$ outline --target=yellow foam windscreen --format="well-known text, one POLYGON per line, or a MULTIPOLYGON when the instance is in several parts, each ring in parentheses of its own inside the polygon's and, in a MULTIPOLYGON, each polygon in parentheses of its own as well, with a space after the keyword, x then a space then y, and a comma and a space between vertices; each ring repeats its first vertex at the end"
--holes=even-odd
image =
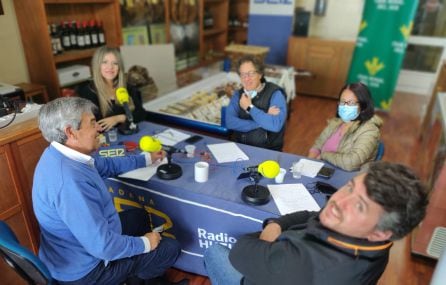
POLYGON ((280 169, 280 165, 275 161, 271 160, 267 160, 258 165, 258 172, 263 176, 267 178, 275 178, 279 173, 280 169))
POLYGON ((162 149, 162 145, 160 141, 158 139, 151 136, 146 136, 148 135, 144 136, 140 139, 139 144, 141 150, 147 152, 156 152, 161 150, 162 149))
POLYGON ((129 95, 127 89, 123 87, 121 87, 116 89, 116 97, 118 102, 122 105, 129 102, 129 95))

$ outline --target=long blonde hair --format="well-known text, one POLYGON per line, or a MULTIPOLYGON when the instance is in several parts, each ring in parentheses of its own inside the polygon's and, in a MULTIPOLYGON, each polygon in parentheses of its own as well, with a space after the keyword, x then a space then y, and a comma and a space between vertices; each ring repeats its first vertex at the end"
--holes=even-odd
POLYGON ((92 68, 93 80, 96 88, 99 104, 99 108, 103 117, 106 117, 106 115, 111 109, 112 104, 109 96, 107 96, 107 91, 109 88, 105 80, 101 74, 101 65, 106 54, 112 53, 116 57, 118 64, 119 71, 117 77, 113 81, 113 88, 122 87, 126 87, 123 62, 122 57, 118 49, 106 46, 102 46, 96 50, 92 58, 91 64, 92 68))

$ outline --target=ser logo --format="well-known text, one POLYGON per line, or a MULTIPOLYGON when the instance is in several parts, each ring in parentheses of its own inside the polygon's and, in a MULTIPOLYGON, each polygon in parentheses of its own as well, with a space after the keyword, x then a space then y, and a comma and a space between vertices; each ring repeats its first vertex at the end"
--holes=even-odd
POLYGON ((125 156, 125 149, 123 148, 117 148, 115 149, 107 149, 99 150, 99 155, 103 157, 116 157, 125 156))

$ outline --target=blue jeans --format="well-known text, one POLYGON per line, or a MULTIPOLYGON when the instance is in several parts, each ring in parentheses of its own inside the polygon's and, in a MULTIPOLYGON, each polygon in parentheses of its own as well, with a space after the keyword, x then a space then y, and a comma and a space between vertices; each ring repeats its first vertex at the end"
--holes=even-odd
MULTIPOLYGON (((59 281, 59 284, 75 285, 94 284, 119 284, 124 282, 128 279, 141 279, 145 280, 154 278, 163 275, 165 271, 173 265, 181 252, 181 248, 177 240, 163 237, 156 249, 147 253, 133 256, 112 261, 105 266, 104 262, 100 262, 94 269, 81 279, 70 282, 63 282, 59 281)), ((119 213, 124 235, 137 236, 141 236, 150 231, 148 212, 142 209, 133 209, 119 213)))
POLYGON ((212 285, 240 285, 241 278, 243 277, 231 264, 229 260, 229 253, 230 249, 226 247, 219 244, 214 244, 207 249, 204 254, 204 260, 206 269, 209 277, 211 281, 212 285))

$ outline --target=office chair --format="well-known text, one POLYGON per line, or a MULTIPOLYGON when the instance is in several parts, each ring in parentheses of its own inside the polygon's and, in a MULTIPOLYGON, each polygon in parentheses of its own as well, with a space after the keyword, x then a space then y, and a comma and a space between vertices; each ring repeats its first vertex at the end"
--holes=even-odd
POLYGON ((17 238, 9 226, 4 221, 0 221, 0 255, 5 261, 11 267, 25 280, 30 284, 54 284, 56 283, 52 278, 47 268, 30 250, 23 246, 18 242, 17 238))
POLYGON ((384 155, 385 151, 385 149, 383 141, 379 141, 377 154, 375 158, 375 161, 377 161, 381 160, 384 155))

